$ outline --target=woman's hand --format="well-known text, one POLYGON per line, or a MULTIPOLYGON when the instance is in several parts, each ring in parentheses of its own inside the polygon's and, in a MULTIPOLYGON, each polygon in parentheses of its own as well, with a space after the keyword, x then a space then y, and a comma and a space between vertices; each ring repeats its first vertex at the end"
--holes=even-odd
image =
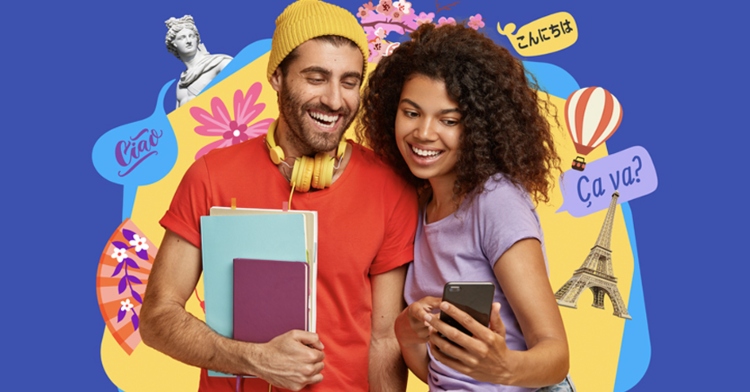
POLYGON ((433 332, 428 321, 438 318, 432 312, 437 312, 437 308, 441 301, 440 298, 427 296, 413 303, 401 312, 397 318, 395 324, 395 331, 404 360, 411 371, 423 382, 427 383, 429 357, 427 353, 427 344, 429 335, 433 332))
POLYGON ((434 317, 429 324, 431 328, 440 333, 430 334, 429 341, 432 354, 435 359, 448 366, 479 381, 509 385, 513 385, 512 376, 514 372, 512 367, 515 363, 514 352, 507 347, 505 339, 505 327, 500 317, 500 303, 493 303, 491 311, 489 328, 480 324, 469 315, 448 302, 443 302, 439 304, 440 310, 451 316, 474 335, 470 336, 434 317))
POLYGON ((427 296, 413 303, 403 310, 396 320, 396 335, 399 341, 403 345, 408 345, 425 344, 428 340, 429 335, 431 331, 429 321, 435 318, 435 314, 442 298, 427 296))

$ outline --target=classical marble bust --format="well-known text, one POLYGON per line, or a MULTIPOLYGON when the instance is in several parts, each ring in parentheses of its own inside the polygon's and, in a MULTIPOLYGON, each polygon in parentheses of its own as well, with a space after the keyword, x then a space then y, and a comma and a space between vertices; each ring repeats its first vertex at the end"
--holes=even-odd
POLYGON ((174 55, 186 65, 186 70, 181 73, 179 82, 176 89, 176 95, 177 107, 180 107, 199 94, 214 77, 232 60, 231 56, 220 54, 210 54, 202 43, 192 15, 186 15, 180 18, 171 18, 164 22, 168 30, 165 40, 168 51, 174 55))

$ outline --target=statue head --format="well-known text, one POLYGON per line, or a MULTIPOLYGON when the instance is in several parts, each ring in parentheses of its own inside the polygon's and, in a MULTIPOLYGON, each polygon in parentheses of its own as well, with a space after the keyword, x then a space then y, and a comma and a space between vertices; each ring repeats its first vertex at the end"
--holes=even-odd
POLYGON ((188 29, 194 33, 196 38, 195 47, 197 50, 201 43, 200 36, 192 16, 190 15, 184 15, 182 18, 176 18, 172 17, 165 21, 165 24, 168 30, 165 39, 165 43, 168 51, 180 59, 179 51, 174 42, 178 36, 184 29, 188 29))

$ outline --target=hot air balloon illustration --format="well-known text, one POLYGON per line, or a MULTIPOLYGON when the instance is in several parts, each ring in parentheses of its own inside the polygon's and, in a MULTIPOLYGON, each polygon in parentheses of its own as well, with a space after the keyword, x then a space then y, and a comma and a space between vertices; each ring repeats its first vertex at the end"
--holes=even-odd
POLYGON ((572 169, 583 171, 586 165, 584 157, 614 134, 622 121, 622 108, 616 97, 602 87, 587 87, 575 91, 567 98, 565 106, 565 120, 570 135, 574 143, 576 151, 579 155, 572 161, 572 169))

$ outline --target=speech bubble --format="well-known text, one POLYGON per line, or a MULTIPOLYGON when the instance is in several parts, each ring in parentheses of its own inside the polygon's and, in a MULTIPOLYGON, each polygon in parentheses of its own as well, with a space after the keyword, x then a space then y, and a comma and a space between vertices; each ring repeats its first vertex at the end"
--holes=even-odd
POLYGON ((176 80, 172 80, 164 85, 159 93, 155 110, 148 118, 114 128, 102 135, 95 144, 92 153, 92 161, 98 173, 108 181, 124 185, 123 207, 122 214, 124 219, 130 216, 135 198, 137 187, 153 183, 159 180, 169 173, 176 161, 177 155, 177 143, 175 134, 164 110, 164 98, 168 89, 176 80))
POLYGON ((564 200, 562 207, 557 212, 568 211, 572 216, 581 217, 608 208, 614 191, 619 192, 618 204, 652 193, 657 187, 658 181, 655 168, 649 153, 642 147, 636 146, 586 164, 585 171, 568 170, 561 176, 560 185, 564 200))
POLYGON ((514 34, 517 26, 513 23, 509 23, 502 27, 498 21, 497 30, 502 36, 507 36, 513 47, 520 55, 528 57, 544 55, 562 50, 572 45, 577 41, 578 35, 578 29, 576 21, 570 13, 566 12, 558 12, 535 20, 523 26, 514 34))

